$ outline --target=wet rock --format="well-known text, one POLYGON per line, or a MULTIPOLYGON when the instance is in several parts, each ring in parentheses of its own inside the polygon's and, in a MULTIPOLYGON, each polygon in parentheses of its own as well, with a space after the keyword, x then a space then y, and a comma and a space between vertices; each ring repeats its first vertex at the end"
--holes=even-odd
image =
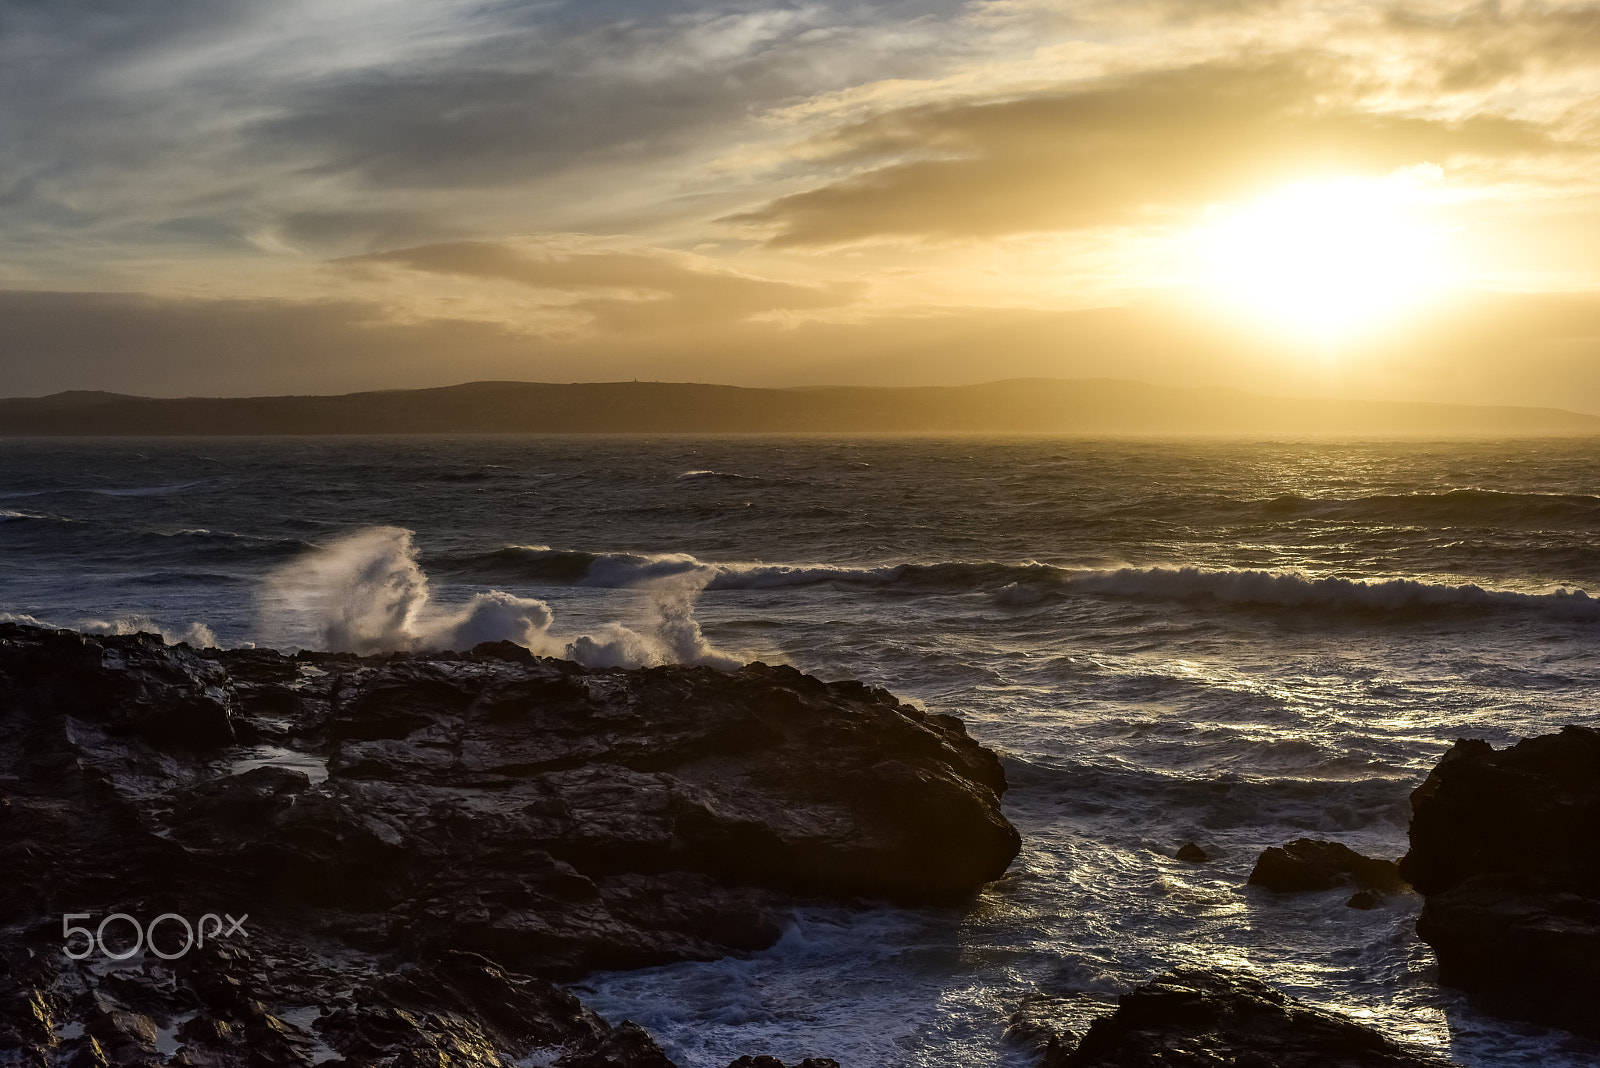
POLYGON ((1600 993, 1600 735, 1588 728, 1568 727, 1557 734, 1527 739, 1501 751, 1480 740, 1458 741, 1412 795, 1411 849, 1401 863, 1401 872, 1426 898, 1416 931, 1438 956, 1440 982, 1467 990, 1482 1009, 1600 1035, 1600 1017, 1593 1011, 1600 993))
POLYGON ((1004 1036, 1006 1043, 1046 1065, 1057 1064, 1077 1046, 1093 1019, 1115 1009, 1116 1000, 1105 994, 1087 991, 1069 991, 1062 994, 1036 990, 1028 993, 1008 1018, 1004 1036))
POLYGON ((1195 843, 1189 842, 1179 848, 1176 853, 1176 859, 1189 863, 1207 863, 1210 859, 1209 855, 1195 843))
POLYGON ((625 1021, 601 1037, 586 1040, 555 1062, 555 1068, 675 1068, 648 1033, 642 1028, 630 1021, 625 1021))
POLYGON ((1042 1063, 1049 1068, 1175 1068, 1232 1065, 1242 1068, 1441 1068, 1446 1063, 1421 1052, 1407 1050, 1354 1021, 1306 1006, 1247 974, 1194 967, 1181 967, 1122 996, 1116 1011, 1095 1021, 1073 1051, 1049 1055, 1042 1063))
POLYGON ((1347 907, 1365 911, 1370 911, 1381 906, 1383 902, 1382 894, 1369 890, 1361 890, 1352 895, 1345 903, 1347 907))
POLYGON ((730 1063, 729 1068, 839 1068, 839 1062, 830 1058, 814 1058, 808 1057, 792 1065, 787 1064, 778 1058, 770 1056, 751 1056, 745 1055, 730 1063))
POLYGON ((1403 889, 1404 883, 1394 862, 1365 857, 1343 844, 1302 838, 1280 847, 1270 847, 1261 854, 1247 882, 1281 893, 1325 891, 1343 885, 1355 885, 1365 890, 1392 892, 1403 889))
POLYGON ((0 975, 0 1028, 39 1059, 123 1062, 158 1056, 152 1035, 177 1036, 179 1064, 276 1063, 497 1064, 544 1048, 560 1051, 566 1068, 668 1063, 642 1029, 606 1025, 547 982, 605 969, 709 958, 773 943, 798 902, 809 899, 959 904, 1006 870, 1020 842, 998 807, 1006 782, 997 757, 973 741, 954 717, 926 714, 862 683, 824 683, 787 667, 590 670, 496 645, 461 654, 366 657, 170 648, 151 636, 98 637, 0 623, 0 770, 8 802, 0 851, 0 946, 33 955, 0 975), (188 923, 204 942, 166 962, 151 954, 102 980, 62 956, 61 915, 72 912, 90 928, 117 911, 147 922, 163 914, 162 953, 182 950, 188 923), (65 1045, 53 1036, 62 1024, 85 1029, 65 1045), (237 916, 249 924, 233 938, 218 929, 237 916), (35 975, 46 955, 65 971, 35 975), (121 1000, 102 1006, 99 985, 121 1000))

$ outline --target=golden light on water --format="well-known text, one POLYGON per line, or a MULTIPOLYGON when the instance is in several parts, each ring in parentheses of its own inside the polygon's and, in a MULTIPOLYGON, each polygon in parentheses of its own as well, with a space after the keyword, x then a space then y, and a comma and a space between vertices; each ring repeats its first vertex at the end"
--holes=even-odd
POLYGON ((1444 232, 1425 218, 1426 186, 1438 177, 1438 168, 1417 168, 1379 180, 1348 177, 1295 183, 1241 206, 1218 210, 1203 233, 1200 270, 1215 299, 1273 327, 1329 344, 1341 341, 1392 321, 1449 282, 1452 271, 1444 255, 1444 232))

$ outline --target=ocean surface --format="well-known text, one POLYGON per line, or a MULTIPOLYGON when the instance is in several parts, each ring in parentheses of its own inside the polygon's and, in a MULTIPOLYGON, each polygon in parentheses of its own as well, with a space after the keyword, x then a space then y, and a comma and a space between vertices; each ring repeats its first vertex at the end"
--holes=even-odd
POLYGON ((1310 835, 1390 858, 1405 852, 1409 794, 1456 737, 1484 738, 1499 746, 1570 723, 1600 723, 1600 442, 1139 442, 1049 439, 487 437, 239 440, 0 440, 0 615, 95 630, 159 629, 172 640, 378 650, 515 638, 542 652, 597 664, 786 662, 826 678, 859 678, 966 721, 973 735, 1002 754, 1011 786, 1004 807, 1025 841, 1014 869, 969 911, 803 910, 775 948, 746 957, 596 976, 576 988, 602 1014, 644 1023, 685 1068, 720 1068, 739 1053, 834 1056, 848 1068, 877 1065, 1026 1065, 1032 1059, 1005 1035, 1007 1017, 1032 993, 1089 992, 1067 1014, 1086 1022, 1107 998, 1180 961, 1253 968, 1281 989, 1472 1065, 1592 1066, 1600 1051, 1560 1033, 1494 1021, 1437 985, 1430 951, 1411 932, 1421 900, 1405 894, 1370 912, 1343 907, 1348 891, 1281 897, 1244 886, 1260 849, 1310 835), (1204 866, 1172 859, 1192 839, 1216 859, 1204 866))

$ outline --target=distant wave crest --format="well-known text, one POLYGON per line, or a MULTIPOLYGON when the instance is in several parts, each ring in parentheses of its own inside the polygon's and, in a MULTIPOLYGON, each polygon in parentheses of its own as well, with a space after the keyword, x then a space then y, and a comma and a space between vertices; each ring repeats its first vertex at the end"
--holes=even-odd
POLYGON ((1289 494, 1254 503, 1273 518, 1310 518, 1412 525, 1524 526, 1546 524, 1590 523, 1600 518, 1600 495, 1508 492, 1475 488, 1459 488, 1441 492, 1422 492, 1374 495, 1352 498, 1312 497, 1289 494))
POLYGON ((1600 602, 1582 590, 1562 588, 1540 594, 1488 589, 1474 584, 1453 585, 1400 578, 1370 580, 1311 576, 1293 572, 1148 567, 1074 573, 1065 582, 1065 587, 1076 592, 1170 600, 1210 599, 1228 603, 1304 608, 1330 607, 1396 612, 1409 610, 1463 608, 1488 610, 1503 609, 1543 611, 1569 618, 1600 619, 1600 602))
POLYGON ((1537 611, 1565 618, 1600 619, 1600 601, 1582 590, 1562 588, 1535 593, 1403 578, 1366 579, 1310 576, 1297 572, 1159 566, 1146 568, 1076 569, 1037 562, 958 561, 867 566, 708 563, 688 554, 596 553, 539 546, 508 546, 490 553, 447 562, 457 573, 538 584, 620 588, 691 575, 707 590, 753 590, 831 586, 903 593, 987 593, 1004 605, 1020 607, 1064 596, 1100 596, 1172 601, 1211 601, 1242 606, 1399 612, 1455 609, 1537 611))

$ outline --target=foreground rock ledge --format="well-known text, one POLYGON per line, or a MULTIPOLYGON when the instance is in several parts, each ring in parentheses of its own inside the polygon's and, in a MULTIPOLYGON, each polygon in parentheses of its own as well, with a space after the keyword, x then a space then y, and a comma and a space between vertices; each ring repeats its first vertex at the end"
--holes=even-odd
POLYGON ((1243 1068, 1447 1068, 1447 1062, 1402 1047, 1355 1021, 1307 1006, 1245 973, 1184 966, 1121 996, 1116 1012, 1096 1019, 1074 1049, 1069 1040, 1046 1045, 1043 1068, 1177 1068, 1234 1065, 1243 1068))
MULTIPOLYGON (((282 1023, 285 1005, 322 1006, 321 995, 368 981, 356 972, 411 961, 433 968, 451 952, 481 954, 525 977, 569 978, 588 971, 715 956, 772 943, 796 899, 885 898, 911 904, 957 904, 1003 873, 1020 846, 1017 833, 999 812, 1005 781, 997 757, 971 740, 954 717, 927 714, 857 682, 827 684, 789 668, 589 670, 502 643, 462 653, 378 658, 256 650, 201 653, 148 636, 100 638, 0 623, 0 924, 7 928, 5 1024, 13 1030, 50 1014, 49 992, 25 977, 62 955, 62 915, 125 913, 147 922, 161 914, 250 913, 251 953, 271 947, 269 958, 244 967, 263 996, 245 998, 282 1023)), ((211 996, 160 974, 177 970, 143 954, 153 972, 123 989, 78 967, 55 987, 84 986, 52 1033, 90 1027, 73 1006, 146 1017, 168 1028, 185 998, 193 1020, 212 1013, 211 996)), ((181 930, 169 923, 164 938, 181 945, 181 930)))
POLYGON ((1441 983, 1466 989, 1482 1009, 1600 1035, 1600 828, 1600 732, 1570 725, 1558 734, 1531 738, 1498 752, 1482 740, 1459 740, 1412 795, 1411 847, 1399 871, 1427 899, 1416 929, 1437 955, 1441 983))

